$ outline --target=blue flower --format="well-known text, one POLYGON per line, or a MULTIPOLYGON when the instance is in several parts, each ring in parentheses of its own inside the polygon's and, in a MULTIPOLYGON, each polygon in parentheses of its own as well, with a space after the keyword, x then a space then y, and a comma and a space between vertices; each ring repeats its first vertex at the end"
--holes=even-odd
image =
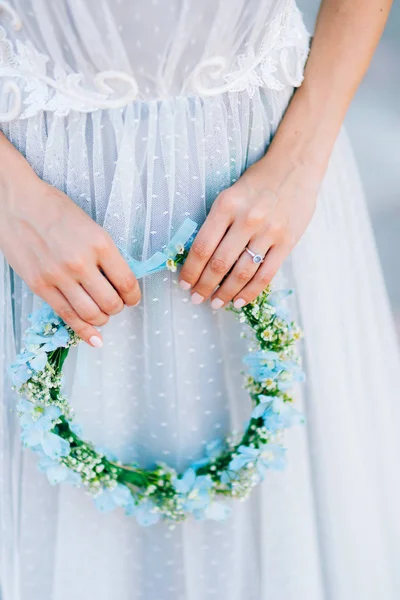
POLYGON ((58 461, 54 460, 44 454, 38 464, 39 471, 45 473, 51 485, 55 485, 61 482, 66 482, 78 486, 81 482, 81 478, 78 473, 73 471, 58 461))
POLYGON ((263 480, 268 469, 277 470, 281 470, 285 468, 286 464, 286 449, 279 445, 269 443, 262 447, 256 461, 256 466, 260 479, 263 480))
POLYGON ((252 412, 251 416, 254 420, 262 416, 264 416, 265 411, 267 411, 271 406, 272 401, 275 399, 275 396, 270 396, 262 394, 258 395, 259 402, 255 407, 252 412))
POLYGON ((260 351, 256 352, 253 352, 247 355, 243 359, 243 361, 247 367, 250 376, 257 381, 263 381, 267 379, 271 379, 273 380, 277 378, 280 372, 282 372, 288 364, 287 361, 283 361, 277 352, 271 351, 260 351))
POLYGON ((43 303, 42 307, 28 317, 32 324, 27 330, 24 337, 24 342, 28 350, 35 352, 50 352, 60 347, 66 347, 70 337, 69 333, 62 320, 47 303, 43 303))
POLYGON ((22 398, 17 405, 21 425, 23 429, 27 429, 38 428, 45 431, 51 430, 55 421, 58 420, 62 413, 59 407, 53 406, 45 406, 41 404, 35 404, 22 398))
POLYGON ((233 481, 238 479, 239 478, 236 472, 230 471, 226 471, 226 470, 222 472, 220 479, 221 483, 225 485, 230 485, 233 481))
POLYGON ((287 401, 285 402, 281 397, 277 396, 272 399, 272 407, 273 411, 281 417, 285 428, 300 424, 305 420, 301 412, 294 407, 292 402, 287 401))
POLYGON ((262 417, 266 428, 273 433, 280 429, 286 428, 301 423, 303 420, 302 414, 295 408, 291 402, 286 402, 279 396, 274 396, 258 395, 260 402, 252 411, 252 418, 257 418, 262 417))
POLYGON ((274 412, 272 407, 269 407, 263 415, 264 425, 269 432, 275 433, 279 430, 283 429, 285 426, 284 422, 282 418, 278 413, 274 412))
MULTIPOLYGON (((174 479, 174 484, 179 496, 184 499, 182 507, 187 512, 191 512, 196 520, 212 519, 218 521, 225 520, 230 513, 230 507, 211 498, 210 492, 213 486, 213 482, 209 476, 197 476, 193 468, 188 468, 180 479, 174 479)), ((218 452, 220 445, 217 441, 210 444, 210 451, 218 452)))
POLYGON ((231 460, 228 468, 233 471, 238 471, 253 463, 256 468, 259 476, 261 480, 264 479, 265 473, 267 469, 281 470, 285 465, 285 448, 276 444, 269 443, 260 448, 254 448, 246 446, 239 446, 238 451, 239 454, 231 460))
POLYGON ((19 413, 22 430, 21 439, 25 446, 29 447, 36 450, 41 449, 45 454, 51 458, 56 459, 62 456, 67 456, 70 451, 70 446, 68 442, 59 436, 51 432, 55 423, 59 418, 61 414, 61 410, 57 407, 53 406, 45 406, 38 404, 34 404, 26 400, 22 400, 17 404, 17 409, 19 413))
POLYGON ((133 513, 135 517, 138 524, 145 527, 150 526, 156 523, 161 519, 161 515, 156 509, 155 504, 149 499, 148 499, 135 506, 133 513))
POLYGON ((68 331, 65 326, 60 325, 55 332, 39 334, 29 330, 24 338, 24 341, 28 350, 34 351, 37 346, 40 346, 40 352, 50 352, 55 350, 60 347, 67 347, 70 336, 68 331))
POLYGON ((174 484, 179 496, 183 499, 183 508, 185 511, 192 512, 196 510, 204 510, 210 502, 210 491, 213 486, 212 479, 208 476, 197 476, 193 468, 188 468, 181 477, 174 480, 174 484))
POLYGON ((14 363, 9 368, 10 376, 14 384, 19 388, 31 378, 34 373, 40 372, 44 369, 47 362, 47 356, 45 352, 34 353, 25 350, 20 354, 18 355, 14 363))
POLYGON ((251 377, 258 382, 264 382, 268 380, 275 382, 278 389, 282 391, 291 388, 295 383, 304 381, 304 374, 301 368, 296 362, 289 360, 283 360, 277 352, 271 351, 258 351, 246 355, 243 360, 251 377))
POLYGON ((292 290, 278 290, 280 291, 275 291, 269 294, 267 299, 267 303, 275 308, 275 315, 284 320, 289 322, 290 318, 289 312, 287 308, 281 305, 282 301, 286 299, 288 296, 292 294, 292 290))
POLYGON ((231 461, 228 466, 229 470, 236 471, 240 470, 245 467, 249 464, 255 462, 258 457, 260 453, 259 449, 242 445, 237 448, 238 454, 231 461))
POLYGON ((46 455, 55 459, 69 454, 70 450, 70 446, 67 441, 53 433, 40 430, 33 430, 21 432, 21 439, 24 445, 34 450, 41 448, 46 455))
POLYGON ((31 328, 29 330, 36 333, 44 333, 50 324, 56 326, 62 323, 62 320, 45 301, 40 308, 28 316, 29 320, 32 324, 31 328))
POLYGON ((218 439, 207 444, 205 448, 205 453, 207 455, 203 458, 193 462, 191 466, 195 471, 204 466, 209 464, 209 462, 218 457, 226 448, 226 443, 224 440, 218 439))
POLYGON ((135 505, 133 497, 129 489, 124 485, 119 483, 112 489, 103 489, 99 494, 94 497, 94 501, 100 512, 109 512, 118 507, 124 507, 126 514, 133 514, 135 505))
POLYGON ((56 315, 49 305, 48 306, 45 302, 39 310, 30 315, 29 319, 32 323, 31 327, 27 329, 24 338, 24 343, 26 347, 17 357, 15 362, 11 365, 9 370, 12 381, 19 388, 31 378, 33 374, 43 371, 47 363, 48 358, 46 353, 51 352, 61 347, 67 347, 70 338, 70 334, 64 325, 62 320, 56 315))
POLYGON ((280 391, 284 391, 291 388, 296 383, 302 383, 305 379, 305 375, 303 371, 299 365, 294 362, 289 361, 284 363, 285 367, 282 371, 280 371, 277 377, 277 386, 280 391))

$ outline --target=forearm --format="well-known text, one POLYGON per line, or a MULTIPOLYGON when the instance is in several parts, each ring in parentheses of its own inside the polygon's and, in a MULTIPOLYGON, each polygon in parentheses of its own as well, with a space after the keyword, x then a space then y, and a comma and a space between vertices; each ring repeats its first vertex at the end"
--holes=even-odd
POLYGON ((140 289, 136 279, 107 232, 97 224, 63 192, 44 182, 39 178, 26 160, 0 132, 0 251, 15 271, 35 294, 45 300, 78 335, 93 347, 102 347, 101 336, 96 328, 105 324, 110 316, 119 313, 125 304, 131 306, 136 305, 140 298, 140 289))
POLYGON ((311 49, 305 71, 303 84, 295 93, 275 136, 268 153, 271 157, 277 150, 280 156, 282 152, 296 165, 312 165, 313 169, 323 173, 325 169, 334 143, 347 110, 356 90, 366 71, 384 28, 392 2, 391 0, 324 0, 321 5, 311 49))
MULTIPOLYGON (((13 192, 14 188, 23 180, 30 181, 38 178, 32 168, 23 156, 4 135, 0 132, 0 208, 4 208, 7 203, 15 202, 17 196, 13 192)), ((20 199, 24 202, 26 200, 20 199)))

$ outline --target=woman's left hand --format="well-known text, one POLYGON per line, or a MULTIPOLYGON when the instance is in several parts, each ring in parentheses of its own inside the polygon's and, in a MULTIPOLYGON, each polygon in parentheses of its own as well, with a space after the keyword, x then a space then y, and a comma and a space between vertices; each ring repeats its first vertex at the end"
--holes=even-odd
POLYGON ((220 193, 213 204, 208 216, 195 239, 180 273, 180 286, 186 290, 190 289, 192 302, 198 304, 211 297, 211 307, 217 310, 234 299, 234 307, 240 308, 255 299, 270 282, 290 252, 303 234, 312 217, 315 207, 320 178, 304 165, 291 164, 287 157, 268 156, 268 152, 263 158, 248 169, 234 185, 220 193), (246 247, 265 258, 262 263, 256 264, 250 254, 245 251, 246 247))

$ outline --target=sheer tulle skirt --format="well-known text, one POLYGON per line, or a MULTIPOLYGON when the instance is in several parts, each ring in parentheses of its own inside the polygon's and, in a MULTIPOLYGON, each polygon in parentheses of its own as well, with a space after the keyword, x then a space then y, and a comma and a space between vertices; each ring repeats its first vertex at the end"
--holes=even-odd
MULTIPOLYGON (((277 285, 289 285, 297 291, 292 306, 305 331, 303 351, 308 380, 297 399, 307 416, 307 425, 288 434, 289 466, 284 473, 271 473, 246 503, 235 503, 232 517, 224 523, 186 523, 171 530, 163 523, 145 530, 121 513, 99 514, 83 491, 66 486, 50 487, 44 475, 37 472, 35 457, 20 448, 14 396, 4 369, 13 358, 33 304, 38 302, 2 260, 0 282, 1 327, 0 338, 2 409, 0 413, 1 541, 1 580, 3 600, 48 600, 87 599, 202 600, 209 598, 239 600, 355 600, 395 600, 399 595, 400 521, 398 509, 400 499, 397 379, 399 366, 393 327, 360 184, 345 134, 341 132, 322 186, 317 210, 309 229, 277 278, 277 285)), ((218 192, 232 184, 248 166, 264 154, 289 98, 289 91, 277 93, 260 89, 251 99, 246 92, 226 94, 213 99, 185 98, 129 105, 126 109, 56 117, 45 114, 2 127, 4 132, 45 180, 64 191, 136 257, 144 259, 162 247, 187 215, 201 224, 218 192)), ((247 346, 232 313, 214 313, 208 304, 194 307, 177 284, 177 276, 166 271, 142 280, 143 298, 140 307, 126 309, 104 328, 105 346, 100 352, 81 344, 68 361, 66 385, 86 437, 124 460, 137 460, 144 466, 161 459, 182 469, 202 453, 205 443, 241 426, 249 411, 249 401, 242 387, 241 358, 247 346)))

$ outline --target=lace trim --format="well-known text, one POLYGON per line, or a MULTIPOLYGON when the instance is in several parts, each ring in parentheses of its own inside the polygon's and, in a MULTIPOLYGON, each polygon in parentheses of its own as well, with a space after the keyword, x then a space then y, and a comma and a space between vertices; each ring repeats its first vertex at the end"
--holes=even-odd
MULTIPOLYGON (((83 74, 73 72, 68 73, 58 65, 48 68, 49 57, 39 52, 30 41, 17 40, 14 48, 4 28, 0 27, 0 77, 5 78, 2 90, 8 97, 8 111, 0 115, 0 122, 8 122, 18 118, 28 118, 43 110, 65 116, 71 111, 90 112, 100 109, 121 108, 137 99, 139 95, 138 85, 134 77, 122 71, 102 71, 93 76, 92 87, 85 87, 83 74), (112 81, 122 83, 126 86, 126 93, 120 94, 111 85, 112 81)), ((296 87, 302 84, 304 63, 307 57, 309 38, 294 0, 287 0, 286 8, 269 25, 258 55, 251 51, 236 57, 236 65, 232 71, 226 58, 218 56, 200 62, 188 80, 190 92, 200 96, 213 96, 229 91, 248 91, 251 97, 257 87, 264 87, 280 91, 289 85, 296 87), (295 73, 289 73, 289 57, 293 63, 293 50, 296 54, 295 73)), ((15 32, 22 28, 22 23, 18 13, 6 2, 0 1, 0 10, 8 14, 15 32)))
MULTIPOLYGON (((20 79, 20 85, 15 81, 7 79, 3 85, 2 90, 10 94, 11 106, 7 112, 0 115, 0 121, 7 122, 11 121, 18 117, 27 119, 42 110, 52 111, 61 116, 65 116, 72 110, 82 112, 90 112, 100 109, 124 107, 138 97, 138 88, 136 80, 130 75, 124 72, 116 71, 104 71, 97 73, 93 79, 93 89, 83 87, 83 75, 79 73, 68 73, 56 64, 53 68, 52 76, 48 76, 48 67, 49 57, 39 52, 30 41, 23 43, 17 39, 15 51, 4 29, 0 26, 0 77, 20 79), (111 81, 121 82, 127 84, 127 91, 122 95, 118 96, 118 92, 110 86, 111 81), (26 97, 22 100, 22 91, 27 93, 26 97)), ((0 2, 0 9, 8 13, 12 20, 13 27, 17 31, 21 28, 22 24, 18 14, 5 2, 0 2)))
POLYGON ((231 91, 242 91, 247 90, 252 97, 257 87, 267 87, 273 90, 280 91, 289 85, 295 87, 300 86, 303 80, 303 73, 304 65, 308 55, 310 37, 305 27, 298 9, 293 0, 288 0, 285 9, 271 21, 264 36, 264 40, 257 55, 252 51, 237 56, 235 69, 229 72, 229 63, 224 57, 220 56, 205 60, 198 64, 192 75, 192 87, 201 96, 212 96, 231 91), (296 55, 295 66, 295 73, 290 73, 289 64, 290 51, 294 51, 296 55), (213 87, 212 82, 220 79, 225 83, 213 87))

